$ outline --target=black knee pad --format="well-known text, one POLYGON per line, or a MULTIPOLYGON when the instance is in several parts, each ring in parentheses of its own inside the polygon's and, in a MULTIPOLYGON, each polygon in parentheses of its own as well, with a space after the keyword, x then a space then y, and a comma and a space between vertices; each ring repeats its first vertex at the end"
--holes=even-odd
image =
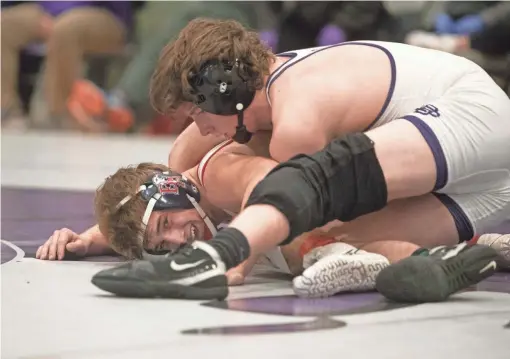
POLYGON ((374 144, 364 133, 357 133, 343 136, 333 141, 322 150, 312 155, 299 155, 277 166, 254 188, 245 206, 257 204, 268 204, 274 206, 286 216, 290 225, 290 235, 282 244, 287 244, 298 235, 324 225, 329 222, 336 219, 346 222, 365 214, 374 212, 383 208, 387 203, 387 188, 383 172, 375 153, 374 144))

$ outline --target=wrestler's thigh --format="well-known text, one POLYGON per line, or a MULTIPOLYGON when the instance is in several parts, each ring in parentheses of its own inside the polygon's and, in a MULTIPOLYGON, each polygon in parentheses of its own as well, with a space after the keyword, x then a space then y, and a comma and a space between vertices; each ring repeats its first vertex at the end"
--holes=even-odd
POLYGON ((423 247, 432 247, 440 245, 453 245, 459 242, 458 228, 449 208, 433 194, 429 194, 421 196, 392 201, 382 210, 361 217, 330 230, 328 235, 340 236, 339 240, 362 249, 367 244, 380 241, 393 241, 410 242, 423 247))
POLYGON ((484 71, 473 65, 473 69, 464 76, 442 97, 417 109, 403 118, 413 124, 420 132, 432 151, 436 167, 436 178, 434 191, 454 195, 494 193, 506 188, 510 180, 510 99, 484 71))

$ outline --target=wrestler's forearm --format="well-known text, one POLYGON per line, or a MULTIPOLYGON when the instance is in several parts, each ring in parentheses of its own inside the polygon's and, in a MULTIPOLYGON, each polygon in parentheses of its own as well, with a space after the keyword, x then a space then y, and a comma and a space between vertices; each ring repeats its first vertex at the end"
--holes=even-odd
POLYGON ((89 241, 90 245, 87 252, 87 256, 100 255, 113 254, 114 252, 110 246, 106 238, 100 231, 98 225, 95 225, 79 235, 84 239, 89 241))
POLYGON ((225 140, 225 138, 211 135, 207 136, 202 136, 198 128, 195 123, 192 123, 177 137, 173 144, 168 157, 168 166, 174 170, 179 172, 183 172, 197 165, 207 153, 210 150, 215 146, 225 140))

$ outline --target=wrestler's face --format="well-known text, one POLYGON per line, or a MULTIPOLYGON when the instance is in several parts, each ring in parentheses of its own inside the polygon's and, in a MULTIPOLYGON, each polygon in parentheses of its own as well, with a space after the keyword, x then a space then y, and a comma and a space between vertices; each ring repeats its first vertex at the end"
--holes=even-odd
POLYGON ((144 244, 145 249, 151 251, 173 251, 183 244, 192 242, 193 240, 205 238, 206 227, 204 222, 198 213, 194 208, 187 210, 177 210, 153 211, 149 219, 147 227, 147 233, 148 243, 144 244))
POLYGON ((199 108, 195 105, 191 103, 185 103, 181 105, 180 112, 182 113, 186 112, 188 117, 192 119, 195 122, 203 136, 211 135, 224 136, 230 138, 235 135, 237 123, 237 115, 227 116, 222 116, 208 113, 199 108))

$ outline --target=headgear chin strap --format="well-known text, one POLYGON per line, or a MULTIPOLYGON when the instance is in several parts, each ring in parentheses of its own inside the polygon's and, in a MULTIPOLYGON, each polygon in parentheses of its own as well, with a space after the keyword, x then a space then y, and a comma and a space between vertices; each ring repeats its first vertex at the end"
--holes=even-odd
POLYGON ((242 63, 238 59, 233 63, 228 61, 214 60, 208 61, 202 65, 198 73, 191 75, 190 82, 193 88, 194 104, 206 112, 218 115, 228 116, 237 114, 238 118, 238 123, 233 140, 243 144, 249 142, 252 136, 244 124, 243 114, 245 109, 252 103, 255 95, 255 90, 251 89, 247 80, 242 77, 241 71, 246 69, 242 63))
POLYGON ((148 203, 142 219, 144 225, 144 229, 139 240, 143 249, 143 237, 151 215, 154 210, 188 209, 195 208, 213 235, 217 233, 216 228, 210 219, 198 203, 200 200, 200 194, 197 187, 183 175, 172 171, 155 173, 147 182, 140 186, 134 195, 129 195, 123 198, 116 207, 116 212, 134 197, 139 195, 148 203))
POLYGON ((251 140, 252 136, 252 133, 248 131, 246 127, 243 122, 244 113, 243 110, 243 105, 240 103, 236 106, 238 110, 238 125, 236 128, 236 132, 234 136, 231 138, 236 142, 243 144, 247 143, 251 140))

